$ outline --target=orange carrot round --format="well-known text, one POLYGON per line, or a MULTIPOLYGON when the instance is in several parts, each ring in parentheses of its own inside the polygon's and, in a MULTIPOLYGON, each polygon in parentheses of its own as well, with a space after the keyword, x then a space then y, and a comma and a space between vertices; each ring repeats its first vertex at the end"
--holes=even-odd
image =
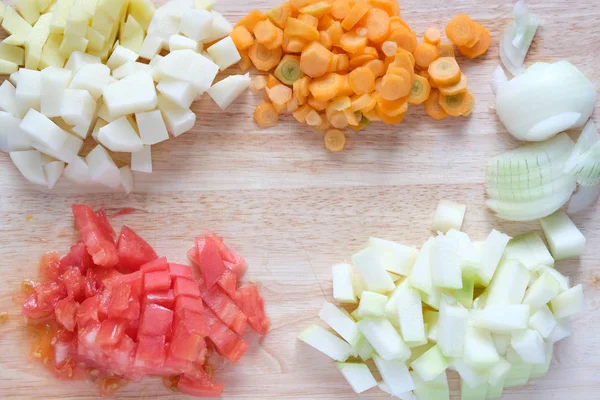
POLYGON ((416 65, 423 69, 428 68, 430 64, 438 58, 439 58, 439 52, 437 46, 427 43, 420 43, 415 50, 413 54, 415 59, 416 65))
POLYGON ((371 7, 368 3, 361 1, 357 1, 359 2, 355 2, 347 16, 346 16, 342 22, 342 26, 346 31, 350 31, 367 13, 371 7))
POLYGON ((230 34, 230 36, 238 50, 246 50, 254 44, 254 38, 250 32, 243 26, 236 26, 230 34))
POLYGON ((440 105, 439 100, 440 95, 438 90, 432 89, 429 97, 424 104, 426 113, 435 120, 441 120, 447 117, 448 115, 440 105))
POLYGON ((472 41, 476 34, 476 27, 475 23, 471 19, 471 18, 464 14, 458 14, 453 18, 449 21, 446 27, 446 35, 452 42, 458 46, 463 46, 468 45, 472 41))
POLYGON ((390 41, 396 42, 399 48, 402 48, 412 53, 416 50, 417 44, 416 34, 403 26, 392 30, 385 40, 390 41))
POLYGON ((255 36, 257 42, 261 44, 266 45, 274 41, 277 37, 277 33, 278 29, 269 19, 265 19, 256 23, 255 27, 253 32, 255 36))
POLYGON ((383 99, 393 101, 406 96, 410 93, 412 86, 412 82, 410 73, 404 69, 399 69, 398 74, 387 74, 383 77, 380 94, 383 99))
POLYGON ((367 37, 361 37, 352 32, 348 32, 343 34, 340 40, 340 44, 343 50, 347 52, 352 54, 361 53, 366 48, 367 44, 367 37))
POLYGON ((349 75, 349 84, 354 93, 359 94, 364 94, 369 93, 373 90, 375 83, 375 76, 372 71, 368 68, 364 67, 359 67, 352 71, 349 75))
POLYGON ((333 18, 340 21, 346 18, 350 12, 352 5, 349 0, 335 0, 332 5, 332 14, 333 18))
POLYGON ((414 105, 423 103, 425 101, 430 97, 431 87, 427 79, 419 75, 416 75, 413 84, 411 91, 408 98, 408 103, 414 105))
POLYGON ((258 106, 257 107, 254 113, 254 119, 261 129, 272 127, 276 125, 279 119, 279 115, 273 104, 265 103, 258 106))
POLYGON ((461 77, 459 81, 453 85, 443 86, 438 86, 440 93, 447 96, 459 94, 467 91, 467 87, 468 81, 467 76, 461 73, 461 77))
POLYGON ((435 45, 439 44, 441 40, 441 33, 437 28, 431 27, 425 31, 424 38, 424 40, 428 43, 435 45))
POLYGON ((365 17, 365 26, 367 29, 367 37, 371 42, 375 43, 379 43, 383 41, 388 36, 389 32, 389 17, 388 13, 383 10, 376 8, 372 8, 366 13, 365 17))
POLYGON ((458 51, 467 58, 474 59, 486 53, 490 45, 491 40, 490 36, 490 32, 484 27, 480 26, 479 30, 480 32, 479 39, 474 45, 470 47, 462 46, 458 46, 458 51))
POLYGON ((331 70, 333 59, 333 54, 318 42, 313 42, 305 47, 302 52, 300 60, 300 67, 303 72, 310 77, 315 78, 323 75, 331 70))
POLYGON ((343 132, 339 130, 335 129, 333 130, 329 130, 325 133, 324 138, 324 144, 327 150, 334 152, 339 152, 343 150, 345 146, 346 142, 346 138, 343 132))
POLYGON ((431 77, 436 84, 442 86, 449 86, 459 82, 461 75, 460 68, 454 57, 443 57, 436 60, 429 65, 428 72, 431 77))
POLYGON ((441 107, 448 115, 456 117, 460 116, 467 111, 469 106, 468 99, 465 93, 460 93, 458 94, 449 96, 441 95, 441 93, 439 97, 438 102, 441 107))
POLYGON ((253 63, 258 70, 263 71, 269 71, 274 68, 278 65, 282 57, 282 52, 281 48, 271 49, 266 48, 265 46, 259 43, 255 43, 250 49, 248 54, 253 63))
POLYGON ((385 72, 384 62, 378 59, 374 60, 372 60, 364 64, 363 66, 371 70, 376 78, 383 76, 385 72))

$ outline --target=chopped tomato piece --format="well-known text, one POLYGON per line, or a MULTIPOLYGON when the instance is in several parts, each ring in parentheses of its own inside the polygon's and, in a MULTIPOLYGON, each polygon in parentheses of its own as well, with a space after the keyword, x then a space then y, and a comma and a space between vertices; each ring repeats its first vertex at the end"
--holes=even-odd
POLYGON ((100 299, 98 295, 91 297, 84 300, 77 311, 77 323, 80 329, 84 327, 91 322, 99 322, 99 317, 98 312, 100 299))
POLYGON ((199 286, 201 298, 207 306, 213 311, 215 315, 235 332, 242 335, 245 330, 247 320, 247 316, 242 312, 231 298, 219 286, 215 286, 210 289, 206 288, 202 283, 199 286))
POLYGON ((54 308, 52 307, 41 308, 39 303, 37 299, 37 294, 33 293, 28 296, 24 302, 22 310, 22 315, 33 319, 40 320, 50 317, 54 314, 54 308))
POLYGON ((185 309, 193 311, 200 313, 204 310, 204 306, 202 300, 198 297, 182 296, 176 297, 175 308, 176 314, 180 311, 185 309))
POLYGON ((165 291, 147 293, 145 296, 145 302, 147 303, 156 304, 166 308, 173 309, 175 302, 175 297, 173 288, 165 291))
POLYGON ((55 311, 56 321, 69 331, 74 331, 76 324, 76 318, 79 305, 76 301, 69 297, 65 297, 56 304, 55 311))
POLYGON ((141 271, 137 271, 135 272, 118 276, 115 280, 118 282, 123 283, 129 284, 131 288, 131 295, 137 298, 141 297, 143 285, 143 275, 141 271))
POLYGON ((48 282, 37 285, 34 289, 34 291, 37 297, 37 301, 41 309, 47 309, 54 308, 58 302, 63 298, 67 296, 66 288, 62 284, 54 282, 48 282))
POLYGON ((119 259, 119 269, 127 271, 137 271, 143 265, 158 258, 157 255, 151 246, 131 229, 125 225, 122 227, 117 244, 117 248, 119 259))
POLYGON ((108 319, 102 322, 96 338, 96 342, 98 346, 103 347, 113 347, 118 344, 125 334, 125 324, 117 320, 112 319, 108 319))
POLYGON ((68 297, 79 301, 84 297, 85 291, 85 280, 81 273, 80 269, 76 266, 72 266, 67 269, 61 276, 61 280, 66 289, 68 297))
POLYGON ((184 278, 175 278, 174 289, 175 297, 184 296, 200 297, 200 292, 198 288, 198 284, 196 281, 184 278))
POLYGON ((221 395, 223 391, 223 384, 216 384, 210 381, 209 377, 205 374, 206 378, 201 380, 196 377, 193 379, 191 379, 185 375, 181 377, 177 384, 177 389, 182 393, 193 396, 206 397, 217 397, 221 395))
POLYGON ((153 336, 139 335, 138 340, 138 345, 135 357, 134 366, 142 369, 148 373, 152 373, 156 367, 162 367, 165 361, 166 352, 165 347, 165 336, 153 336))
POLYGON ((201 351, 207 347, 203 338, 200 334, 188 331, 187 329, 176 329, 169 350, 170 357, 190 361, 195 361, 199 356, 201 351))
POLYGON ((171 286, 171 276, 169 271, 156 271, 144 274, 144 292, 148 292, 168 290, 171 286))
POLYGON ((247 343, 240 338, 214 315, 210 310, 205 309, 205 312, 208 318, 210 329, 208 337, 215 346, 219 353, 230 361, 236 363, 246 351, 248 347, 247 343))
POLYGON ((60 259, 59 266, 60 271, 64 271, 71 267, 76 267, 80 269, 82 275, 85 275, 90 267, 93 265, 92 260, 90 256, 87 251, 83 242, 79 242, 73 245, 68 253, 60 259))
MULTIPOLYGON (((119 317, 123 319, 130 320, 135 320, 139 319, 141 306, 140 305, 140 300, 135 297, 131 296, 128 301, 128 307, 120 313, 119 317)), ((110 317, 110 312, 109 315, 110 317)))
POLYGON ((248 322, 256 332, 262 335, 266 334, 270 325, 270 321, 266 315, 264 309, 264 300, 259 296, 257 285, 248 285, 239 289, 236 296, 236 303, 241 309, 244 314, 248 316, 248 322))
POLYGON ((160 271, 168 271, 169 269, 169 265, 166 258, 165 257, 161 257, 157 259, 146 263, 140 267, 140 270, 143 274, 151 272, 160 271))
POLYGON ((213 237, 201 237, 196 240, 195 246, 197 250, 197 255, 196 264, 200 270, 204 279, 206 285, 209 289, 217 282, 225 270, 225 266, 220 254, 217 242, 213 237))
POLYGON ((171 327, 173 320, 173 311, 155 304, 147 304, 144 309, 140 324, 140 334, 155 336, 162 336, 167 335, 171 327))
POLYGON ((131 286, 126 283, 116 283, 112 286, 108 309, 108 318, 119 318, 121 313, 126 310, 129 306, 129 300, 131 296, 131 286))
POLYGON ((190 332, 198 334, 204 337, 208 336, 209 332, 208 320, 205 313, 203 312, 200 313, 186 309, 182 309, 175 314, 174 324, 175 332, 184 329, 190 332))
POLYGON ((57 281, 62 272, 60 269, 60 255, 56 252, 50 252, 42 255, 40 259, 39 267, 42 280, 49 281, 57 281))
POLYGON ((102 232, 107 239, 115 243, 116 237, 116 233, 112 227, 109 221, 104 207, 102 207, 97 213, 99 227, 102 232))
POLYGON ((229 270, 225 270, 223 274, 218 280, 218 284, 229 296, 234 299, 237 288, 237 275, 233 272, 229 270))
POLYGON ((192 269, 190 266, 179 264, 169 263, 169 269, 171 277, 181 277, 185 278, 192 279, 194 278, 192 269))
POLYGON ((135 378, 138 373, 133 370, 133 366, 137 345, 130 337, 124 334, 111 355, 116 365, 115 372, 121 375, 135 378))
POLYGON ((138 336, 139 326, 140 322, 139 318, 137 319, 132 319, 126 320, 124 321, 126 325, 125 334, 135 340, 138 336))
POLYGON ((94 264, 105 267, 114 267, 119 261, 117 251, 114 242, 107 237, 106 228, 92 209, 87 206, 74 204, 72 207, 76 225, 79 231, 88 252, 92 257, 94 264))

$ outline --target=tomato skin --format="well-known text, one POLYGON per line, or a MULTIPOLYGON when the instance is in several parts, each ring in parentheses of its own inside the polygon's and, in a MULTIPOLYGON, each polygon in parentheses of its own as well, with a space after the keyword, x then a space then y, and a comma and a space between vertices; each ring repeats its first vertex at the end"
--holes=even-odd
POLYGON ((153 304, 147 304, 143 311, 140 326, 139 333, 143 335, 156 336, 162 336, 167 335, 172 326, 173 318, 173 310, 153 304))
POLYGON ((198 288, 198 284, 196 281, 184 278, 178 278, 175 278, 174 287, 174 292, 176 297, 183 296, 187 296, 198 297, 200 296, 200 292, 198 288))
POLYGON ((75 219, 75 224, 79 231, 88 252, 92 257, 94 264, 105 267, 114 267, 119 261, 117 251, 113 240, 108 235, 103 221, 94 213, 92 209, 84 205, 73 204, 72 208, 75 219))
POLYGON ((117 244, 117 250, 119 258, 119 269, 125 271, 137 271, 143 265, 158 258, 157 254, 149 244, 132 230, 128 226, 124 225, 121 230, 117 244))
POLYGON ((76 301, 69 297, 65 297, 56 304, 55 310, 55 314, 57 322, 63 326, 66 330, 70 331, 74 331, 76 324, 77 310, 78 312, 79 305, 76 301))
POLYGON ((222 259, 217 242, 213 237, 201 237, 196 240, 197 256, 197 265, 200 270, 205 283, 208 288, 212 288, 214 285, 225 271, 225 266, 222 259))
POLYGON ((144 274, 144 292, 163 291, 170 289, 171 285, 171 276, 169 271, 156 271, 144 274))

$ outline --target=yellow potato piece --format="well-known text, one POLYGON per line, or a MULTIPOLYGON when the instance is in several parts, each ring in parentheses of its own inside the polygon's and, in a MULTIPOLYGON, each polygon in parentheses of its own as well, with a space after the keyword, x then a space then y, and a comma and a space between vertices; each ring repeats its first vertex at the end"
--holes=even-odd
POLYGON ((25 66, 26 68, 35 70, 39 68, 43 48, 50 34, 50 27, 52 18, 52 14, 45 14, 40 17, 31 31, 26 43, 25 66))

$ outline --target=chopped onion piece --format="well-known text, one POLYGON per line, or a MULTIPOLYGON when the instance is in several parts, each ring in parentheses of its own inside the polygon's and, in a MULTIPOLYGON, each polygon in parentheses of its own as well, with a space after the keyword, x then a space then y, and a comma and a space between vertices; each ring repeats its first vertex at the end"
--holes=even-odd
POLYGON ((553 214, 540 220, 541 226, 547 240, 554 259, 559 260, 580 257, 585 249, 586 239, 564 211, 560 210, 553 214))
POLYGON ((596 203, 600 195, 600 184, 592 187, 588 187, 580 186, 570 199, 569 205, 567 210, 568 214, 576 214, 581 212, 596 203))
POLYGON ((494 94, 497 94, 498 91, 501 86, 508 82, 508 79, 502 67, 503 66, 498 65, 496 69, 494 71, 492 82, 491 84, 492 88, 494 94))

